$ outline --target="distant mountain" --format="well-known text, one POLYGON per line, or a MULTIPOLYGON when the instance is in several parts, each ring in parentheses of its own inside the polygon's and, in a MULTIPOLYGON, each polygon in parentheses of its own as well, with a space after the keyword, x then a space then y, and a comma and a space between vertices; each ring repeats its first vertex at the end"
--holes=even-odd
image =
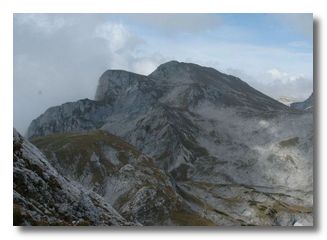
POLYGON ((301 110, 312 110, 312 109, 314 105, 314 98, 313 93, 312 93, 309 98, 302 102, 296 102, 291 104, 290 107, 294 109, 301 110))
POLYGON ((278 98, 277 99, 277 100, 287 106, 289 106, 293 103, 298 101, 297 98, 283 96, 278 98))
MULTIPOLYGON (((297 111, 259 92, 238 78, 220 72, 212 68, 203 67, 195 64, 172 61, 161 65, 151 75, 145 76, 120 70, 107 70, 100 78, 94 101, 86 99, 53 107, 32 122, 28 130, 28 136, 51 160, 63 174, 76 180, 88 187, 95 187, 89 177, 76 178, 76 169, 83 166, 82 177, 90 172, 88 163, 79 159, 78 147, 72 149, 74 134, 83 134, 78 137, 91 140, 95 130, 118 137, 138 151, 152 159, 155 167, 162 170, 173 186, 173 195, 181 197, 180 201, 188 214, 205 217, 200 222, 207 221, 217 225, 312 225, 312 205, 313 118, 312 113, 297 111), (68 134, 64 144, 51 146, 55 140, 50 137, 60 134, 68 134), (60 165, 73 158, 70 166, 60 165), (48 144, 42 144, 43 139, 48 144)), ((103 155, 103 150, 94 150, 109 145, 105 140, 92 141, 85 147, 89 152, 82 155, 87 159, 91 159, 93 152, 98 156, 103 155)), ((145 223, 160 224, 159 218, 154 217, 145 223)), ((173 210, 175 205, 166 200, 165 206, 173 210)), ((168 213, 165 217, 164 225, 171 220, 168 213)), ((111 179, 108 167, 105 179, 111 179)), ((103 188, 109 183, 98 183, 103 188)), ((105 197, 105 192, 96 191, 105 197)), ((97 175, 95 171, 90 176, 97 175)), ((131 165, 138 169, 137 165, 131 165)))

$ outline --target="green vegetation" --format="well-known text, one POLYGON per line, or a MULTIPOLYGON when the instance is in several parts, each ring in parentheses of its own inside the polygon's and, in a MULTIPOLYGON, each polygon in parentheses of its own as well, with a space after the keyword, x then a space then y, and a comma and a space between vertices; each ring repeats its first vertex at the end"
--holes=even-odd
POLYGON ((82 133, 67 133, 53 134, 46 136, 42 137, 38 137, 31 139, 31 142, 37 146, 42 149, 47 149, 55 152, 62 149, 64 147, 69 147, 66 145, 73 145, 76 150, 88 150, 92 145, 92 150, 98 150, 100 146, 99 142, 100 143, 106 144, 113 147, 118 151, 128 151, 132 153, 137 158, 141 153, 132 146, 120 138, 116 136, 100 130, 93 131, 82 133))
POLYGON ((82 133, 67 133, 53 134, 42 137, 38 137, 31 139, 31 142, 37 146, 49 159, 54 161, 54 164, 59 164, 60 167, 65 170, 74 169, 73 174, 77 180, 83 176, 85 169, 89 169, 92 173, 92 183, 100 183, 104 180, 106 173, 115 172, 119 166, 113 165, 108 157, 104 155, 103 146, 110 146, 118 152, 117 157, 121 163, 121 165, 128 163, 130 156, 136 159, 140 156, 141 153, 131 145, 120 138, 116 136, 100 130, 93 131, 82 133), (100 168, 92 163, 90 159, 93 153, 97 155, 101 164, 100 168))

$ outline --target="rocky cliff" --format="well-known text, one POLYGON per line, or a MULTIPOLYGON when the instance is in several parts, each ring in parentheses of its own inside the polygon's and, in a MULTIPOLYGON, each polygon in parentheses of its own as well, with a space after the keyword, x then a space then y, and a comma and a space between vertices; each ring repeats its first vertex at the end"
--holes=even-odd
POLYGON ((52 166, 46 158, 35 146, 25 139, 14 129, 13 151, 14 169, 13 167, 14 193, 14 225, 42 225, 46 226, 51 225, 105 225, 132 226, 137 224, 126 220, 106 201, 96 193, 85 188, 80 184, 74 182, 63 176, 52 166))

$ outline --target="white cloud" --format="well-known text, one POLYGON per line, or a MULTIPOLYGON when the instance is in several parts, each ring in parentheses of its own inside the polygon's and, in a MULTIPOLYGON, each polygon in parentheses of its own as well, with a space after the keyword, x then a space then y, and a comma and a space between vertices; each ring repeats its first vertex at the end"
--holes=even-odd
POLYGON ((216 14, 187 13, 185 14, 177 13, 169 13, 151 14, 128 14, 127 17, 133 21, 144 25, 149 28, 155 29, 165 33, 171 34, 190 33, 199 33, 205 31, 210 30, 216 27, 221 24, 222 19, 216 14))
POLYGON ((297 81, 302 78, 304 78, 303 74, 297 75, 293 75, 275 68, 268 70, 267 72, 272 81, 279 81, 284 84, 292 83, 293 82, 297 81))
POLYGON ((75 15, 16 14, 14 22, 14 125, 20 132, 24 133, 31 121, 48 108, 69 101, 75 101, 82 98, 88 98, 93 99, 98 79, 103 72, 108 69, 122 69, 148 75, 157 66, 165 60, 160 53, 146 52, 141 51, 145 41, 123 24, 105 21, 102 15, 79 14, 75 15))
POLYGON ((94 31, 94 37, 104 40, 107 47, 105 51, 109 59, 108 64, 108 68, 115 69, 121 69, 134 72, 145 75, 149 74, 154 71, 156 67, 165 61, 165 58, 159 53, 144 52, 142 49, 146 44, 145 40, 140 37, 127 27, 121 23, 107 22, 96 27, 94 31))
POLYGON ((286 72, 282 72, 279 70, 275 68, 271 69, 266 72, 271 75, 272 79, 281 79, 289 76, 288 75, 286 72))
POLYGON ((253 87, 258 90, 273 98, 277 99, 281 97, 285 97, 303 100, 309 97, 313 90, 313 84, 312 79, 305 77, 302 75, 296 75, 285 72, 275 68, 269 70, 264 73, 256 75, 251 75, 241 70, 237 69, 232 69, 230 68, 225 71, 228 73, 236 76, 240 78, 248 83, 253 87))
POLYGON ((30 27, 36 31, 41 32, 48 34, 52 34, 65 26, 73 24, 72 22, 68 21, 68 19, 57 15, 51 14, 15 14, 14 17, 18 24, 30 27))
POLYGON ((158 53, 156 53, 146 57, 140 57, 136 58, 136 60, 132 65, 131 71, 141 74, 146 75, 150 74, 152 72, 161 64, 168 61, 168 59, 158 53))
POLYGON ((127 29, 127 27, 120 23, 116 23, 108 22, 100 25, 95 28, 94 36, 106 40, 109 50, 113 52, 131 50, 135 50, 136 47, 140 44, 145 43, 142 39, 131 33, 131 31, 127 29))

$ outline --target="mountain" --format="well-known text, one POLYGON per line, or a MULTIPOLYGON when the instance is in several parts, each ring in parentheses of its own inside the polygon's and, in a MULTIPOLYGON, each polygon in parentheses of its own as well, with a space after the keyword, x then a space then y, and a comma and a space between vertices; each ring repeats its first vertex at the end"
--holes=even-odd
POLYGON ((14 129, 13 151, 14 167, 13 175, 14 185, 14 225, 110 225, 117 225, 132 226, 137 224, 126 220, 107 202, 97 194, 91 191, 87 190, 79 184, 71 181, 58 173, 56 169, 50 164, 46 158, 35 146, 25 139, 14 129))
POLYGON ((312 109, 314 105, 314 98, 313 93, 312 93, 309 98, 302 102, 296 102, 291 104, 290 107, 294 109, 301 110, 312 110, 312 109))
POLYGON ((42 150, 49 160, 61 174, 74 181, 78 182, 87 189, 95 192, 103 197, 104 201, 111 205, 124 217, 130 221, 139 223, 143 225, 186 225, 214 225, 211 221, 204 218, 194 212, 176 192, 175 187, 169 177, 160 169, 154 165, 153 160, 139 151, 133 146, 127 143, 120 138, 104 131, 95 130, 87 133, 76 133, 54 134, 43 137, 33 138, 32 142, 42 150))
POLYGON ((68 103, 57 107, 51 108, 38 118, 32 122, 28 130, 27 137, 42 136, 52 133, 77 132, 100 128, 122 137, 145 153, 157 159, 165 159, 158 163, 166 169, 173 170, 178 164, 177 159, 183 160, 183 154, 189 154, 189 159, 198 157, 204 151, 194 140, 199 128, 192 123, 187 116, 208 105, 218 108, 234 107, 236 111, 247 115, 265 111, 270 112, 289 111, 287 107, 275 100, 257 91, 244 82, 235 77, 221 73, 216 70, 193 64, 180 63, 173 61, 160 66, 148 76, 144 76, 119 70, 108 70, 100 78, 95 101, 83 100, 73 103, 68 103), (166 128, 167 135, 162 136, 162 132, 156 131, 151 134, 147 134, 148 130, 166 128), (170 158, 166 158, 167 152, 171 152, 174 156, 170 158), (190 150, 186 145, 193 146, 190 150))
POLYGON ((46 135, 50 133, 71 132, 76 132, 84 130, 96 129, 112 118, 108 115, 122 115, 127 112, 131 117, 138 114, 143 114, 150 108, 156 108, 162 105, 172 107, 189 109, 197 106, 204 102, 209 102, 217 106, 229 107, 228 106, 240 107, 249 111, 260 110, 278 111, 289 109, 275 100, 257 91, 238 78, 218 72, 219 71, 194 64, 181 63, 172 61, 161 65, 152 73, 148 76, 141 75, 120 70, 108 70, 100 77, 98 87, 96 92, 95 101, 86 99, 75 102, 67 103, 57 107, 50 108, 43 114, 32 122, 28 130, 27 136, 29 137, 46 135))
MULTIPOLYGON (((193 64, 173 61, 160 65, 151 75, 145 76, 120 70, 108 70, 100 77, 95 100, 82 100, 51 108, 32 122, 28 130, 28 137, 44 152, 58 169, 73 169, 61 172, 67 177, 71 177, 86 187, 94 187, 91 180, 85 181, 75 175, 77 166, 83 166, 83 177, 89 170, 88 164, 78 162, 78 146, 74 151, 68 146, 73 146, 71 134, 82 134, 87 139, 92 139, 96 131, 116 136, 153 161, 153 165, 166 176, 167 186, 171 183, 174 194, 189 216, 203 216, 201 222, 208 221, 216 225, 312 225, 313 183, 313 116, 311 112, 297 111, 259 92, 238 78, 220 72, 214 69, 193 64), (52 148, 53 137, 61 134, 69 134, 67 142, 57 148, 52 148), (63 165, 67 160, 75 159, 72 166, 63 165), (37 139, 48 139, 45 145, 37 139), (64 157, 65 153, 76 157, 64 157)), ((82 154, 90 160, 94 151, 97 157, 103 154, 102 150, 104 142, 87 144, 88 154, 82 154)), ((171 214, 166 214, 162 223, 155 217, 145 224, 167 224, 172 221, 171 214)), ((168 212, 174 209, 175 204, 167 201, 168 212)), ((113 173, 106 169, 105 179, 110 179, 113 173)), ((92 179, 99 171, 94 171, 88 179, 92 179)), ((106 195, 99 189, 98 194, 106 195)), ((133 164, 136 170, 139 163, 133 164)), ((107 182, 98 185, 106 186, 107 182)), ((114 201, 109 203, 116 205, 114 201)))

